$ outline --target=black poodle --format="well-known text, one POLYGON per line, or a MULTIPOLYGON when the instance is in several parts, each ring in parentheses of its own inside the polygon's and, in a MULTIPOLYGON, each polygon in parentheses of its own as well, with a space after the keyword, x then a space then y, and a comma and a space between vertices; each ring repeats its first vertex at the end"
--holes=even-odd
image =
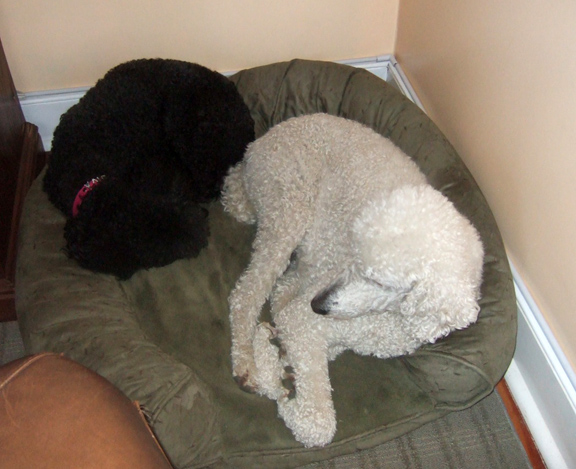
POLYGON ((129 278, 138 269, 166 265, 177 259, 196 256, 207 243, 208 231, 207 211, 200 205, 217 197, 229 167, 241 159, 247 146, 254 138, 254 123, 246 106, 233 83, 222 75, 197 64, 174 60, 156 59, 141 59, 122 64, 112 69, 74 106, 63 115, 54 133, 51 156, 44 180, 44 188, 53 204, 66 215, 65 236, 67 253, 85 267, 94 271, 114 274, 121 279, 129 278))

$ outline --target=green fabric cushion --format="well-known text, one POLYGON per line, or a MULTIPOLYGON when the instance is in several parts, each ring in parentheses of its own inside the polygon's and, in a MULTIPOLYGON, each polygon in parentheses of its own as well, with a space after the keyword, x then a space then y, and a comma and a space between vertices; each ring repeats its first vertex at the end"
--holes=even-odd
POLYGON ((209 206, 211 230, 210 245, 195 259, 178 261, 162 268, 139 272, 125 283, 114 278, 81 269, 62 252, 64 217, 49 203, 37 180, 27 197, 21 227, 16 288, 18 316, 28 352, 59 351, 98 372, 147 409, 158 438, 176 467, 291 468, 380 444, 451 411, 466 408, 490 393, 507 369, 515 348, 516 312, 512 279, 499 231, 485 199, 458 155, 430 119, 395 89, 367 71, 333 63, 297 60, 241 71, 232 77, 252 112, 258 137, 275 124, 293 116, 322 111, 361 121, 392 140, 416 161, 434 186, 451 199, 479 230, 486 252, 480 316, 477 323, 407 357, 385 360, 345 353, 329 365, 339 429, 333 443, 327 447, 307 449, 298 444, 276 414, 276 402, 240 391, 232 379, 229 356, 230 343, 227 297, 249 259, 254 230, 231 219, 217 201, 209 206))

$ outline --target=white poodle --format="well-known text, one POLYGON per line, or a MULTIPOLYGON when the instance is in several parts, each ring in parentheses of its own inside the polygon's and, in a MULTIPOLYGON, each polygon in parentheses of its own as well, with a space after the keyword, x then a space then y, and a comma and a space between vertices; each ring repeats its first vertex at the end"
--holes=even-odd
POLYGON ((476 230, 442 194, 430 187, 415 163, 390 141, 357 122, 321 113, 291 119, 279 124, 249 146, 244 160, 231 169, 224 185, 223 202, 227 211, 240 221, 258 224, 251 261, 230 296, 233 374, 241 387, 277 399, 279 413, 298 440, 306 446, 322 446, 330 443, 337 428, 327 364, 346 349, 383 358, 406 354, 476 321, 484 251, 476 230), (258 323, 261 308, 270 296, 274 326, 258 323), (271 342, 276 335, 281 344, 280 350, 271 342))

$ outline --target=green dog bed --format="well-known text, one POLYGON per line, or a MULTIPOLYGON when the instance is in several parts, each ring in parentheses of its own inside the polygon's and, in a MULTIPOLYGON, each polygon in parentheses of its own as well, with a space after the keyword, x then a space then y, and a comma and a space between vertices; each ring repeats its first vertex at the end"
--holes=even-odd
POLYGON ((297 442, 276 413, 276 403, 260 396, 243 393, 232 380, 227 297, 249 259, 254 229, 240 224, 224 213, 219 201, 210 205, 211 236, 209 246, 195 259, 178 261, 166 267, 139 272, 124 283, 112 277, 84 270, 64 255, 63 216, 50 204, 41 189, 40 176, 27 196, 21 227, 17 277, 17 310, 27 352, 58 351, 98 372, 147 409, 155 433, 175 467, 289 468, 379 445, 451 411, 467 408, 489 394, 508 368, 515 347, 516 313, 512 279, 499 231, 483 195, 456 152, 429 118, 394 88, 367 71, 333 63, 297 60, 242 71, 231 77, 252 112, 258 137, 275 124, 297 115, 324 112, 360 121, 392 140, 417 162, 433 186, 442 191, 479 230, 486 251, 480 316, 476 324, 405 357, 383 360, 345 353, 329 365, 339 429, 328 447, 307 449, 297 442))

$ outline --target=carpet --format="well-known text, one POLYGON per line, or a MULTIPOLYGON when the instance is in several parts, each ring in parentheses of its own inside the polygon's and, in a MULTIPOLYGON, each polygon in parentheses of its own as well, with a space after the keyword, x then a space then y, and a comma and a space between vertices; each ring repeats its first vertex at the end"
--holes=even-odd
MULTIPOLYGON (((453 413, 423 426, 403 436, 374 448, 326 461, 305 466, 305 469, 503 469, 530 469, 531 465, 497 392, 496 391, 469 409, 453 413)), ((0 366, 25 355, 22 339, 16 322, 0 323, 0 366)))

